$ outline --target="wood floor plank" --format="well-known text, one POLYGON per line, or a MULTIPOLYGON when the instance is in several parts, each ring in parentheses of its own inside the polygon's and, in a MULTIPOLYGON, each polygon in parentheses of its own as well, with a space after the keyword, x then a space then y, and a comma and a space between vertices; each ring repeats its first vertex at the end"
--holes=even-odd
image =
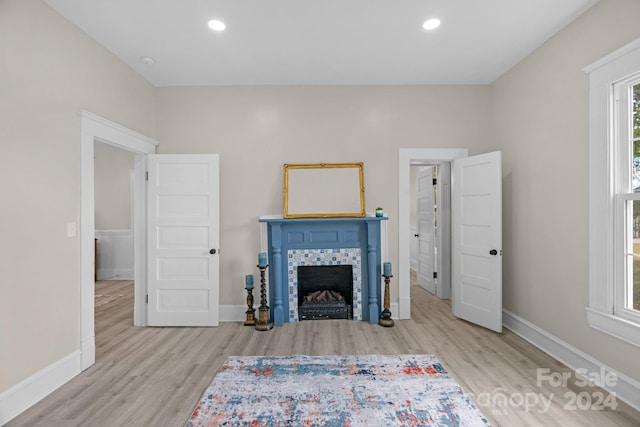
POLYGON ((595 387, 582 387, 575 384, 575 377, 569 369, 508 330, 498 334, 456 318, 451 313, 450 301, 440 300, 412 284, 412 320, 395 320, 395 327, 385 328, 365 322, 342 320, 320 320, 286 324, 268 331, 258 331, 239 322, 223 323, 217 328, 144 328, 133 326, 133 281, 98 281, 95 293, 102 295, 124 295, 95 309, 96 364, 7 424, 7 427, 24 426, 182 426, 191 414, 200 397, 227 357, 232 355, 435 354, 494 426, 640 426, 640 413, 619 401, 617 410, 568 410, 566 394, 588 393, 594 395, 603 391, 595 387), (573 379, 565 388, 536 383, 538 368, 546 368, 555 373, 569 372, 573 379), (536 406, 517 405, 519 397, 537 397, 536 406), (550 401, 548 407, 543 405, 542 398, 550 401))

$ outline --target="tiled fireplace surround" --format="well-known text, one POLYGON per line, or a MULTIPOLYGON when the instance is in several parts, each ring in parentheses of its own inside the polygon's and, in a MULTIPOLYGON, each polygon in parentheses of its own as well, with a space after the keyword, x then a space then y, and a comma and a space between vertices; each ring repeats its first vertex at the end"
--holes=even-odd
POLYGON ((381 272, 382 242, 384 235, 381 231, 382 221, 387 218, 374 217, 352 218, 315 218, 283 219, 279 217, 260 217, 263 248, 268 254, 268 263, 269 304, 273 321, 276 326, 298 321, 297 267, 301 265, 316 266, 349 264, 353 266, 353 320, 367 320, 372 324, 378 323, 381 306, 381 272))

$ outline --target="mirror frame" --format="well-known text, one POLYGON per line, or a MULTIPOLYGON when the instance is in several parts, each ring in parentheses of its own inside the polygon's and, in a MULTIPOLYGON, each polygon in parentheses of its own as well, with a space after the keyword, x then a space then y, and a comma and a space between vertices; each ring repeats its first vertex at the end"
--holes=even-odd
MULTIPOLYGON (((284 164, 284 205, 283 218, 329 218, 352 217, 366 217, 366 212, 365 207, 363 162, 358 163, 329 163, 307 164, 284 164), (357 186, 360 202, 360 212, 346 212, 316 213, 311 213, 289 212, 289 204, 290 200, 295 200, 298 195, 289 193, 289 180, 290 178, 289 171, 294 169, 298 170, 323 169, 333 169, 335 168, 352 168, 357 169, 359 180, 357 186)), ((327 191, 338 190, 342 189, 328 188, 327 191)))

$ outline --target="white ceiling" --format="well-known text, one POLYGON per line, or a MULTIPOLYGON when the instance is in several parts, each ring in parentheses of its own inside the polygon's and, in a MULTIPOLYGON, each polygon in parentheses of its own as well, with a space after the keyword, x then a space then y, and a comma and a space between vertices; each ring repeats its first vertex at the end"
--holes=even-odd
POLYGON ((598 0, 44 0, 53 8, 66 17, 156 86, 228 85, 415 84, 489 84, 594 4, 598 0), (224 21, 228 27, 222 34, 211 31, 206 24, 212 17, 224 21), (422 29, 422 23, 433 16, 442 20, 440 28, 430 32, 422 29), (149 66, 140 60, 144 56, 152 57, 156 63, 149 66))

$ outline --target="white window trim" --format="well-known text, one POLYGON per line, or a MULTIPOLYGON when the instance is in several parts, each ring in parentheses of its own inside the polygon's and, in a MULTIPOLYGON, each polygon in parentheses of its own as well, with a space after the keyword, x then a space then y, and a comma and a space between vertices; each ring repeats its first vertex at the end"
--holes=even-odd
POLYGON ((609 334, 632 344, 640 346, 640 324, 616 315, 615 311, 614 278, 614 254, 617 243, 615 221, 616 216, 615 193, 616 185, 614 171, 616 132, 613 119, 615 99, 613 85, 640 71, 640 38, 583 69, 590 77, 589 181, 589 305, 586 310, 588 323, 593 328, 609 334))

